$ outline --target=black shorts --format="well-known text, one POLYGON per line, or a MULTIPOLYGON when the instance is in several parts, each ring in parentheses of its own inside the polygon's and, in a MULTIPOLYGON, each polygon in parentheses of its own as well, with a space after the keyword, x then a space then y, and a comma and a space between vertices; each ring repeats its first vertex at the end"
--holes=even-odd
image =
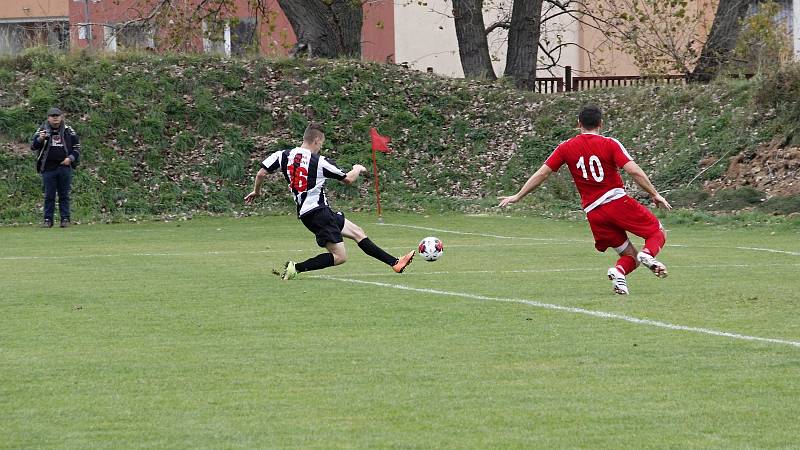
POLYGON ((323 207, 312 211, 300 217, 300 219, 303 223, 311 232, 315 234, 318 246, 325 247, 327 243, 340 243, 344 241, 341 232, 345 223, 345 218, 342 212, 335 213, 328 207, 323 207))

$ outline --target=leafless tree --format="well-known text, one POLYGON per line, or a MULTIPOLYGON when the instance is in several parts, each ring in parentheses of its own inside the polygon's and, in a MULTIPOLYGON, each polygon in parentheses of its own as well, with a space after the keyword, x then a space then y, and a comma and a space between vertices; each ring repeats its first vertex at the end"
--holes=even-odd
POLYGON ((489 52, 486 28, 483 16, 483 0, 453 0, 453 15, 462 66, 465 76, 469 78, 477 78, 496 79, 489 52))
POLYGON ((720 0, 716 12, 710 33, 701 52, 696 65, 689 78, 693 81, 710 81, 723 64, 731 60, 741 29, 743 20, 751 4, 758 0, 720 0))
MULTIPOLYGON (((294 30, 299 45, 305 45, 309 55, 332 58, 344 56, 351 57, 361 57, 361 32, 363 21, 363 2, 356 0, 277 0, 294 30)), ((262 2, 265 0, 256 0, 262 2)))

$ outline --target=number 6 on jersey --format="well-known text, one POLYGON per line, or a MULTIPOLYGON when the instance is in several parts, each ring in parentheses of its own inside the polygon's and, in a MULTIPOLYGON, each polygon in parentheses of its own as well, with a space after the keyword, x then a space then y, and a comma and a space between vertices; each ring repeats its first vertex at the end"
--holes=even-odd
POLYGON ((290 180, 290 185, 292 189, 298 192, 303 192, 307 190, 308 186, 308 179, 307 181, 308 170, 304 167, 300 166, 296 167, 292 166, 288 166, 286 167, 290 180))

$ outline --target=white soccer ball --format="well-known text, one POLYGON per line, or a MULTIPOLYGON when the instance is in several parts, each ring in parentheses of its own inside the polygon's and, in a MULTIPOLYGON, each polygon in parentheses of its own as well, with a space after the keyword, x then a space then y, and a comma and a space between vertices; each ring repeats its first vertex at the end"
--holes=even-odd
POLYGON ((426 237, 419 243, 418 252, 425 260, 430 262, 435 261, 441 258, 443 254, 443 244, 441 240, 435 237, 426 237))

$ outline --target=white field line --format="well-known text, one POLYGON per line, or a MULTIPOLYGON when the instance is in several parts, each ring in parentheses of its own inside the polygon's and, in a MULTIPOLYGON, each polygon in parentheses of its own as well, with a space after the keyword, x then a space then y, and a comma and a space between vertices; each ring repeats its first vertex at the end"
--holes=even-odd
POLYGON ((742 250, 759 251, 773 253, 785 254, 795 256, 800 256, 800 252, 785 251, 766 248, 746 247, 733 247, 736 249, 742 250))
MULTIPOLYGON (((605 275, 606 267, 587 267, 583 268, 566 268, 544 269, 526 269, 504 270, 478 270, 414 272, 413 277, 433 275, 458 275, 481 274, 509 274, 520 273, 524 274, 533 273, 587 272, 601 272, 605 275)), ((668 265, 669 269, 677 268, 702 269, 716 270, 730 268, 743 268, 780 267, 799 267, 800 263, 783 264, 777 263, 771 263, 769 264, 716 264, 694 265, 668 265)), ((383 276, 388 277, 397 276, 394 272, 383 271, 379 273, 357 273, 347 274, 347 276, 354 277, 379 277, 383 276)))
MULTIPOLYGON (((581 242, 585 243, 593 241, 589 240, 561 239, 538 238, 514 236, 508 236, 492 234, 459 231, 402 224, 375 223, 375 225, 388 226, 416 229, 428 231, 461 235, 470 235, 495 238, 500 239, 523 240, 554 241, 562 243, 581 242)), ((787 251, 767 248, 751 247, 738 246, 734 247, 716 246, 691 246, 683 244, 671 244, 667 243, 665 247, 692 248, 708 248, 731 249, 755 251, 783 254, 794 256, 800 256, 800 252, 787 251)))
POLYGON ((572 242, 592 242, 587 240, 558 239, 554 238, 538 238, 530 237, 508 236, 492 234, 471 232, 464 232, 460 231, 426 227, 401 224, 379 223, 375 223, 375 225, 406 228, 437 232, 461 235, 466 235, 504 239, 522 240, 545 241, 572 242))
POLYGON ((313 278, 356 284, 362 284, 435 295, 458 297, 476 300, 523 304, 539 308, 579 314, 606 319, 619 320, 637 324, 679 331, 685 331, 742 340, 788 345, 800 348, 800 341, 795 341, 746 335, 704 328, 687 326, 640 318, 619 314, 547 303, 527 299, 496 297, 492 297, 452 291, 412 287, 403 285, 328 276, 320 275, 313 278))
POLYGON ((185 253, 175 252, 149 253, 140 252, 136 253, 100 254, 72 255, 50 256, 14 256, 0 257, 0 261, 31 260, 53 260, 74 259, 97 258, 134 257, 175 257, 198 256, 230 255, 249 254, 285 253, 298 252, 302 252, 305 250, 272 250, 250 251, 222 251, 190 252, 185 253))
MULTIPOLYGON (((169 256, 176 257, 199 256, 234 255, 284 253, 320 252, 325 251, 320 248, 316 249, 297 249, 275 250, 245 251, 217 251, 195 252, 169 252, 151 253, 137 252, 131 253, 70 255, 36 256, 29 255, 11 256, 0 256, 0 261, 33 260, 54 260, 73 259, 131 257, 158 257, 169 256)), ((511 246, 517 247, 522 246, 557 245, 570 245, 566 242, 557 242, 552 242, 498 243, 486 244, 454 244, 448 245, 448 248, 455 248, 466 247, 464 248, 511 246)), ((411 246, 384 247, 385 250, 400 250, 407 251, 411 248, 415 248, 416 244, 411 246)))

